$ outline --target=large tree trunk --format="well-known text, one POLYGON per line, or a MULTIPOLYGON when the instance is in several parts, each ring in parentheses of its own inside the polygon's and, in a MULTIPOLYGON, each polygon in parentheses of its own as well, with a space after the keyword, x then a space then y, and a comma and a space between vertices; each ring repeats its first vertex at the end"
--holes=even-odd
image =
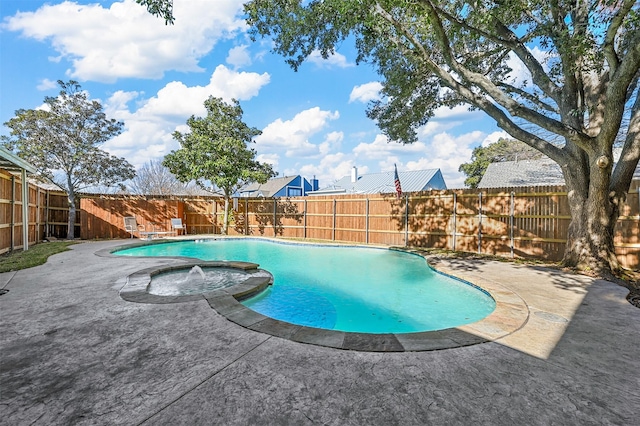
POLYGON ((606 276, 619 270, 620 266, 615 253, 614 242, 614 230, 619 214, 619 210, 611 197, 610 190, 611 173, 613 161, 610 150, 595 154, 588 158, 583 154, 577 154, 579 159, 563 167, 572 219, 569 226, 566 247, 563 260, 565 266, 574 267, 584 270, 591 270, 601 275, 606 276))
POLYGON ((621 269, 615 253, 614 242, 614 230, 618 215, 612 212, 608 213, 606 208, 595 200, 578 197, 570 201, 570 206, 572 217, 568 231, 566 247, 563 260, 563 265, 584 270, 592 270, 604 276, 621 269))

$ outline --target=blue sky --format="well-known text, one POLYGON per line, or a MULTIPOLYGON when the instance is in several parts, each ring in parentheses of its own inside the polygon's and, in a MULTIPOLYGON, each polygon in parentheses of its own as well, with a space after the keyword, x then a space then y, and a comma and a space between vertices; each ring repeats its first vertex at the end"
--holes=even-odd
MULTIPOLYGON (((72 1, 0 0, 0 124, 8 121, 19 108, 31 109, 41 106, 45 96, 55 96, 59 91, 56 80, 77 80, 93 99, 100 100, 108 116, 125 122, 125 131, 102 147, 111 153, 123 157, 138 167, 179 147, 170 134, 175 130, 186 131, 186 120, 190 115, 205 116, 204 101, 210 95, 240 101, 246 123, 263 131, 254 144, 259 160, 271 163, 280 176, 299 175, 309 178, 316 176, 323 187, 348 174, 355 165, 361 174, 393 170, 394 162, 400 171, 440 168, 449 188, 463 187, 464 175, 458 172, 459 165, 470 160, 473 148, 505 136, 494 123, 480 112, 469 112, 463 107, 453 109, 443 108, 419 132, 419 142, 407 146, 388 142, 373 122, 366 117, 367 102, 377 97, 380 79, 371 66, 364 64, 356 66, 354 43, 344 42, 335 56, 326 60, 314 55, 296 72, 289 68, 282 57, 271 53, 269 40, 251 42, 242 14, 242 1, 222 0, 176 0, 174 4, 175 26, 165 26, 163 20, 153 17, 132 0, 72 1)), ((3 125, 0 134, 9 134, 3 125)))

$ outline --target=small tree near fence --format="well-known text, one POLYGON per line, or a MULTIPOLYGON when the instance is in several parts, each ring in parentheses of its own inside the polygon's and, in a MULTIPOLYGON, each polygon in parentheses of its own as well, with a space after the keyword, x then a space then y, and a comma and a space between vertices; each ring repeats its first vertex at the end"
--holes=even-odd
POLYGON ((186 182, 194 180, 203 189, 223 196, 225 201, 222 233, 227 234, 230 199, 241 187, 251 182, 264 183, 275 174, 269 164, 264 164, 255 160, 256 151, 248 147, 254 137, 261 133, 258 129, 249 127, 242 121, 243 112, 237 100, 232 100, 231 104, 227 104, 220 98, 210 97, 204 104, 207 110, 207 117, 191 117, 186 121, 191 131, 188 133, 174 132, 173 137, 180 143, 181 148, 167 155, 162 163, 181 181, 186 182), (207 185, 207 181, 215 186, 207 185))
POLYGON ((16 116, 4 124, 11 129, 10 137, 3 137, 3 143, 10 149, 17 149, 17 155, 31 163, 38 171, 39 177, 55 184, 67 193, 69 209, 67 239, 73 239, 76 216, 76 199, 78 192, 89 187, 101 185, 111 186, 135 177, 135 169, 123 158, 116 157, 99 148, 103 143, 121 133, 123 123, 106 117, 101 104, 95 100, 89 100, 86 92, 80 90, 80 85, 75 81, 64 82, 58 81, 61 89, 58 97, 45 97, 45 109, 16 110, 16 116))

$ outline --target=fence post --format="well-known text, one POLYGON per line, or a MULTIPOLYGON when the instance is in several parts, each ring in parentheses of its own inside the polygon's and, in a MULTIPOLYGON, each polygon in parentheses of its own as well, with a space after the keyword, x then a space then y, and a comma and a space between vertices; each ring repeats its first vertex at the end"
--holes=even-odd
POLYGON ((29 246, 29 183, 28 185, 26 170, 22 168, 21 172, 22 188, 22 199, 23 233, 23 251, 27 251, 29 246))
POLYGON ((10 206, 11 210, 10 215, 10 250, 14 252, 15 246, 15 202, 16 204, 15 195, 16 197, 15 190, 15 176, 11 175, 11 199, 10 206))
POLYGON ((49 222, 50 208, 50 190, 46 190, 46 194, 45 219, 45 233, 44 237, 47 238, 50 236, 49 222))
POLYGON ((405 247, 408 246, 408 235, 409 231, 408 226, 408 219, 409 215, 408 211, 409 207, 409 197, 407 194, 405 197, 405 218, 404 222, 405 226, 405 247))
POLYGON ((365 200, 365 238, 366 244, 369 244, 369 200, 367 197, 365 200))
POLYGON ((303 238, 306 239, 307 237, 307 201, 305 198, 303 206, 303 238))
POLYGON ((334 197, 333 204, 333 216, 332 235, 332 240, 335 241, 336 229, 336 209, 337 201, 334 197))
POLYGON ((213 228, 214 234, 216 234, 218 222, 217 211, 217 202, 214 197, 213 199, 212 197, 213 210, 214 224, 213 228))
POLYGON ((41 235, 41 231, 40 227, 41 225, 40 206, 41 200, 39 187, 35 186, 36 192, 36 211, 35 209, 36 217, 36 232, 35 239, 36 237, 36 242, 40 242, 42 240, 40 236, 41 235))
POLYGON ((514 258, 514 223, 515 205, 515 201, 514 197, 515 193, 512 191, 510 194, 510 246, 511 258, 514 258))
POLYGON ((456 250, 457 228, 457 193, 453 192, 453 227, 452 246, 452 250, 455 251, 456 250))
POLYGON ((248 211, 248 198, 245 198, 245 213, 244 211, 245 217, 245 235, 248 236, 249 234, 248 211))
POLYGON ((479 215, 478 220, 479 218, 478 229, 478 253, 481 253, 482 233, 482 194, 480 191, 479 196, 479 215))
POLYGON ((274 198, 274 207, 273 224, 274 238, 277 237, 277 200, 278 199, 274 198))

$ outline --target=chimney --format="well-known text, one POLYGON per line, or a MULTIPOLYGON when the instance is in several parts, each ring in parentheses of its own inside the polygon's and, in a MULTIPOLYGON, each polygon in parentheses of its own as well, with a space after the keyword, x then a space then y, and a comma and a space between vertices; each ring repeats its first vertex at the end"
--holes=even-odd
POLYGON ((314 175, 312 180, 311 181, 311 185, 312 189, 310 190, 314 191, 318 191, 319 187, 319 182, 315 175, 314 175))
POLYGON ((353 166, 351 173, 351 183, 356 183, 358 180, 358 172, 357 167, 353 166))

